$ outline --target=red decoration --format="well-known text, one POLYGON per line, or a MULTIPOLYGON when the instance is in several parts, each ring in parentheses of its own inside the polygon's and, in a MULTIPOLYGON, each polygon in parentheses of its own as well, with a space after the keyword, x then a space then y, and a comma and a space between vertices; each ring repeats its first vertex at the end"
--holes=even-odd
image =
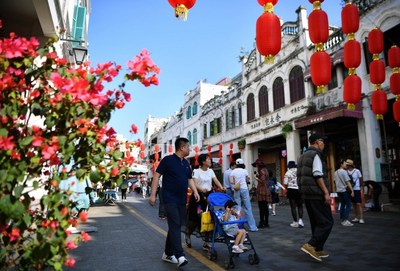
POLYGON ((383 121, 383 116, 387 111, 387 96, 385 92, 383 90, 379 89, 375 91, 374 91, 371 98, 372 104, 372 110, 375 115, 376 113, 376 118, 378 119, 382 119, 383 121))
POLYGON ((370 81, 374 84, 382 84, 385 80, 385 65, 383 61, 381 60, 375 60, 370 63, 370 81))
POLYGON ((397 96, 400 95, 400 73, 393 73, 390 78, 390 88, 392 93, 397 96))
POLYGON ((223 147, 223 145, 221 143, 219 146, 219 150, 222 151, 223 147))
POLYGON ((344 48, 344 64, 346 68, 351 69, 353 68, 354 71, 351 73, 355 72, 355 68, 359 66, 361 62, 361 47, 359 42, 355 40, 349 40, 345 43, 344 48))
POLYGON ((158 161, 159 159, 159 154, 157 151, 154 155, 155 160, 158 161))
POLYGON ((173 148, 171 144, 170 146, 169 144, 168 149, 169 154, 172 154, 173 152, 173 148))
POLYGON ((140 158, 143 159, 144 159, 145 155, 143 151, 141 151, 140 154, 140 158))
POLYGON ((143 151, 145 150, 145 148, 144 144, 141 144, 140 146, 140 150, 143 151))
POLYGON ((325 92, 325 88, 329 83, 331 79, 331 62, 329 54, 323 51, 319 51, 321 52, 316 52, 311 56, 310 63, 310 69, 312 81, 317 87, 317 94, 325 92))
POLYGON ((159 146, 157 143, 154 148, 155 150, 155 152, 159 152, 159 146))
POLYGON ((264 6, 269 3, 273 5, 277 5, 275 4, 279 1, 277 0, 257 0, 260 5, 263 6, 264 6))
POLYGON ((196 0, 168 0, 169 4, 174 8, 175 12, 175 16, 179 19, 186 21, 188 12, 188 10, 192 8, 196 2, 196 0))
POLYGON ((323 43, 327 42, 329 35, 329 30, 328 17, 325 11, 318 9, 314 9, 309 16, 308 21, 309 31, 309 35, 311 40, 318 48, 317 50, 321 51, 323 48, 323 43))
POLYGON ((199 151, 199 147, 197 145, 194 147, 194 151, 197 152, 199 151))
POLYGON ((400 126, 400 100, 396 100, 393 105, 393 113, 395 121, 399 123, 399 128, 400 126))
MULTIPOLYGON (((397 67, 397 73, 398 72, 400 65, 400 48, 394 45, 394 46, 391 47, 388 52, 388 59, 389 65, 392 69, 396 69, 397 67)), ((396 72, 396 71, 392 71, 395 72, 396 72)))
POLYGON ((261 55, 265 56, 265 63, 274 64, 274 56, 280 51, 281 47, 281 31, 280 20, 274 13, 265 12, 257 19, 256 26, 256 45, 258 50, 261 55))
POLYGON ((372 30, 371 30, 368 35, 368 48, 370 52, 370 53, 374 54, 374 59, 379 59, 379 54, 383 51, 384 47, 384 45, 383 32, 380 30, 376 28, 372 30))
POLYGON ((317 2, 321 2, 320 3, 324 2, 324 0, 309 0, 310 3, 313 4, 317 2))
POLYGON ((354 33, 358 31, 359 27, 359 12, 357 6, 349 2, 348 2, 342 10, 341 15, 342 25, 342 29, 343 33, 348 34, 352 34, 354 39, 354 33))
POLYGON ((356 104, 360 101, 361 97, 361 79, 356 75, 349 75, 344 81, 344 88, 343 97, 344 101, 348 104, 347 107, 350 111, 355 109, 355 104, 356 104))
POLYGON ((232 149, 233 149, 233 143, 230 143, 229 148, 232 149))

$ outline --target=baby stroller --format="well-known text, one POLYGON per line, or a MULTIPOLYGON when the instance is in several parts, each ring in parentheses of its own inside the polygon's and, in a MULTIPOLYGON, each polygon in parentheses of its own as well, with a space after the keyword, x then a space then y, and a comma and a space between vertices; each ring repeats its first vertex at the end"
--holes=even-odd
MULTIPOLYGON (((211 249, 209 255, 210 260, 217 260, 217 252, 215 249, 215 243, 224 243, 227 245, 229 253, 229 259, 226 259, 224 263, 226 269, 233 269, 235 266, 235 262, 234 257, 237 257, 241 254, 233 253, 232 248, 234 244, 235 236, 228 235, 224 230, 223 225, 235 223, 238 223, 240 228, 243 228, 243 224, 248 222, 245 220, 240 220, 223 222, 222 219, 225 211, 224 206, 227 201, 232 199, 230 196, 224 193, 215 192, 210 194, 208 198, 209 206, 212 216, 214 223, 214 229, 212 235, 212 242, 211 249)), ((251 265, 258 264, 259 262, 259 258, 251 241, 250 236, 246 232, 246 238, 244 244, 249 246, 249 249, 243 253, 248 253, 248 260, 251 265)))

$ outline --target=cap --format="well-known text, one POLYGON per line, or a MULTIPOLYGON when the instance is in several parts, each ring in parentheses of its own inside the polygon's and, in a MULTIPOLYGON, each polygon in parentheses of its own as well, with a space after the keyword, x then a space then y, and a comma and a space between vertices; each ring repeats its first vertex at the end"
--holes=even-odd
POLYGON ((245 164, 244 163, 243 159, 239 158, 236 160, 236 164, 238 165, 241 164, 245 164))
POLYGON ((312 144, 316 142, 314 141, 321 140, 326 140, 327 138, 327 137, 320 134, 315 133, 311 135, 310 135, 309 139, 309 143, 312 144))
POLYGON ((344 162, 349 166, 350 166, 354 167, 354 163, 353 160, 349 159, 348 159, 344 162))
POLYGON ((294 168, 298 166, 296 165, 295 161, 290 161, 289 160, 288 165, 289 170, 290 168, 294 168))
POLYGON ((260 166, 265 166, 264 162, 259 158, 253 163, 252 164, 253 167, 260 166))

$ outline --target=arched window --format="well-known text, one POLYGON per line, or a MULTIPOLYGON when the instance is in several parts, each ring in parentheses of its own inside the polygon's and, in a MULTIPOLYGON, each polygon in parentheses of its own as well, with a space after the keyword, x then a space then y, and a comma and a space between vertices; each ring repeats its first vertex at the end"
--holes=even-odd
POLYGON ((299 66, 295 66, 291 71, 289 75, 290 98, 290 103, 293 103, 302 99, 305 98, 304 82, 304 78, 302 68, 299 66))
POLYGON ((267 88, 266 86, 262 86, 259 92, 259 98, 258 96, 259 102, 259 108, 260 116, 266 115, 269 111, 268 104, 268 93, 267 88))
POLYGON ((273 98, 274 110, 276 110, 283 107, 284 105, 284 89, 283 80, 281 77, 277 77, 279 78, 276 78, 273 84, 273 98))
POLYGON ((252 93, 248 95, 247 100, 247 122, 252 120, 255 119, 255 109, 254 94, 252 93))
POLYGON ((229 124, 230 124, 229 119, 230 113, 229 115, 229 110, 227 109, 225 113, 225 118, 226 130, 229 130, 230 129, 229 124))
POLYGON ((189 141, 189 145, 192 145, 192 141, 191 134, 190 130, 187 134, 187 138, 189 141))
POLYGON ((192 110, 192 114, 193 116, 197 115, 197 109, 198 105, 197 107, 197 102, 194 102, 193 105, 192 110))
POLYGON ((193 131, 193 139, 192 142, 193 140, 193 145, 196 145, 197 143, 197 130, 196 127, 193 131))
POLYGON ((192 111, 191 108, 191 106, 189 106, 186 112, 186 118, 189 119, 190 119, 192 111))

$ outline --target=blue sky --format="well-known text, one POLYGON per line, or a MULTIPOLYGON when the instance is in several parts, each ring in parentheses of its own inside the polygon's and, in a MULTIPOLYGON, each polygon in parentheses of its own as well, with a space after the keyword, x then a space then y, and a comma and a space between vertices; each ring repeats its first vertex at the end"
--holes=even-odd
MULTIPOLYGON (((178 111, 183 102, 184 93, 195 88, 198 81, 204 79, 213 84, 223 77, 232 77, 241 72, 241 64, 237 61, 242 47, 249 51, 253 49, 256 19, 262 14, 263 9, 256 0, 198 0, 193 8, 189 12, 187 21, 180 21, 175 18, 173 9, 166 0, 125 0, 107 1, 91 0, 92 6, 89 24, 89 53, 92 66, 109 61, 113 61, 126 67, 126 63, 145 48, 149 51, 154 62, 161 70, 159 77, 160 85, 146 88, 135 82, 129 82, 125 88, 132 96, 132 101, 122 109, 113 114, 111 119, 110 124, 119 134, 123 134, 129 140, 143 139, 143 126, 149 114, 155 117, 168 117, 178 111), (134 122, 140 130, 136 136, 129 133, 130 127, 134 122)), ((306 0, 280 0, 275 7, 275 13, 284 21, 294 21, 298 18, 295 10, 301 5, 305 6, 309 15, 312 10, 312 5, 306 0)), ((330 25, 340 26, 341 0, 328 0, 322 3, 322 8, 328 13, 330 25)), ((120 77, 107 88, 114 88, 124 80, 120 77)))

